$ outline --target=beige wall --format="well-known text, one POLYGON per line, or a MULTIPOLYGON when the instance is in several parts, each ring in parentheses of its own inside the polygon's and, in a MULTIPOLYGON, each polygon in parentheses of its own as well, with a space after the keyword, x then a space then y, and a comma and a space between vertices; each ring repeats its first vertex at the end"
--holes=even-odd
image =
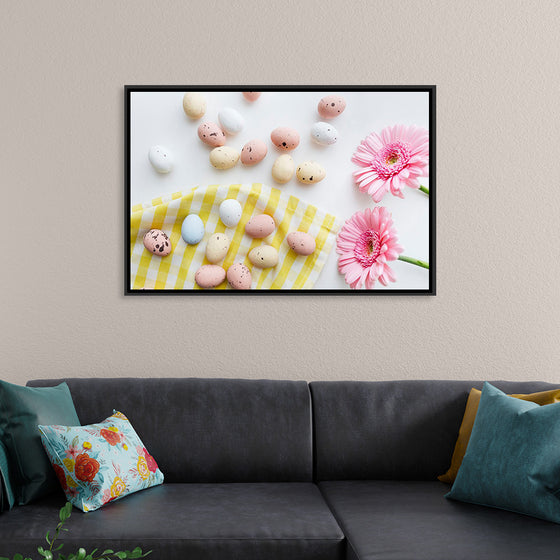
POLYGON ((556 0, 490 1, 298 1, 64 2, 2 2, 0 22, 1 200, 2 225, 0 350, 1 378, 18 383, 46 376, 206 376, 326 379, 450 378, 560 380, 560 294, 560 211, 560 42, 558 32, 560 5, 556 0), (123 84, 438 84, 437 297, 123 297, 123 84))

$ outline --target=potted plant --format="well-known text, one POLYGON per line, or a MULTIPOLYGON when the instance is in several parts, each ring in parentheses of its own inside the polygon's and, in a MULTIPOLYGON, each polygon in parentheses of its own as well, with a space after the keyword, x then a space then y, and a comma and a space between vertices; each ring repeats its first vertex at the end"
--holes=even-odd
MULTIPOLYGON (((130 551, 115 551, 111 549, 107 549, 101 552, 97 548, 88 553, 85 549, 81 547, 75 552, 64 555, 60 552, 64 544, 58 544, 55 548, 55 543, 60 535, 61 531, 69 531, 64 525, 71 515, 72 504, 68 502, 60 509, 59 516, 60 520, 56 527, 55 532, 51 539, 49 530, 47 533, 45 539, 48 545, 48 549, 41 546, 37 548, 38 555, 45 560, 109 560, 120 559, 118 560, 143 558, 149 555, 152 551, 143 553, 141 548, 137 547, 130 551)), ((19 553, 14 555, 12 560, 33 560, 19 553)), ((8 558, 4 557, 0 557, 0 560, 11 560, 8 558)))

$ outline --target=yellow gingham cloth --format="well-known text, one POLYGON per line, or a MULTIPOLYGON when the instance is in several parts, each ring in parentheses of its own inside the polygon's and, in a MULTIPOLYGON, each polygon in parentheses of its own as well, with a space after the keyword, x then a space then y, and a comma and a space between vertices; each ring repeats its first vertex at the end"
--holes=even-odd
MULTIPOLYGON (((338 218, 281 191, 258 183, 247 185, 209 185, 157 198, 148 203, 133 206, 131 214, 131 289, 200 289, 193 280, 196 272, 203 264, 210 264, 205 257, 206 242, 213 233, 226 233, 231 240, 230 248, 221 266, 225 269, 237 262, 242 262, 251 269, 253 280, 252 289, 311 289, 317 280, 333 246, 342 222, 338 218), (147 251, 143 244, 144 233, 153 228, 163 230, 170 238, 173 249, 169 256, 161 258, 147 251), (252 217, 264 213, 272 215, 277 225, 275 232, 265 239, 253 239, 245 234, 245 225, 252 217), (272 245, 280 253, 277 267, 260 270, 249 262, 248 255, 251 249, 265 244, 272 245), (205 225, 205 237, 198 245, 187 245, 181 237, 182 222, 188 214, 198 214, 205 225), (287 234, 295 230, 308 232, 316 241, 316 251, 310 256, 299 256, 290 249, 286 241, 287 234), (219 218, 219 206, 224 199, 237 199, 243 210, 241 221, 235 228, 227 228, 219 218)), ((215 289, 229 289, 228 283, 224 282, 215 289)))

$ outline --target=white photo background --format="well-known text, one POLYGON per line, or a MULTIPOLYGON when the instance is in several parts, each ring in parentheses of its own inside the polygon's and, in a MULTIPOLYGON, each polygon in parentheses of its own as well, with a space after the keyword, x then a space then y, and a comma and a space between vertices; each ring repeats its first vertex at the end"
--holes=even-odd
MULTIPOLYGON (((281 190, 338 217, 344 223, 358 211, 364 212, 366 208, 384 207, 392 216, 393 223, 403 255, 428 263, 430 259, 430 221, 429 194, 403 185, 403 199, 388 192, 376 203, 367 192, 361 192, 352 173, 361 169, 352 159, 360 143, 370 134, 395 125, 415 126, 429 131, 430 119, 429 91, 264 91, 256 102, 248 102, 239 91, 202 91, 207 103, 206 114, 198 121, 187 117, 183 109, 184 91, 135 91, 130 93, 130 163, 129 174, 131 206, 148 202, 157 197, 199 186, 261 183, 281 190), (239 163, 230 170, 217 170, 209 162, 210 147, 201 142, 197 134, 198 126, 205 121, 218 122, 218 111, 229 106, 243 115, 245 125, 242 131, 227 138, 226 144, 240 152, 245 143, 254 139, 261 139, 267 144, 268 152, 265 158, 255 166, 247 167, 239 163), (303 184, 295 177, 285 185, 276 184, 271 175, 272 164, 281 153, 290 153, 296 165, 309 160, 319 162, 326 170, 326 178, 315 184, 303 184), (280 126, 293 128, 300 133, 300 145, 292 152, 280 152, 270 142, 270 132, 280 126), (346 99, 346 108, 342 114, 329 120, 320 117, 316 106, 322 97, 330 94, 341 95, 346 99), (166 174, 156 172, 147 158, 150 148, 156 145, 165 146, 175 160, 172 171, 166 174), (338 141, 332 145, 322 146, 312 140, 310 134, 313 124, 323 120, 335 127, 338 133, 338 141)), ((385 287, 377 280, 373 290, 408 290, 429 291, 429 269, 400 260, 392 260, 389 264, 395 279, 385 287)), ((338 266, 339 256, 334 246, 314 287, 318 290, 351 290, 338 266)), ((430 189, 429 177, 422 177, 419 183, 430 189)))

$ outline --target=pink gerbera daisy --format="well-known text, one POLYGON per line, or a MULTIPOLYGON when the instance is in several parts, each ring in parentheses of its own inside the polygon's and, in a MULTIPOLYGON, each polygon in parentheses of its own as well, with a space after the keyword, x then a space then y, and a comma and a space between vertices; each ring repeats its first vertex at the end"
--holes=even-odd
POLYGON ((385 207, 376 207, 372 209, 366 208, 364 212, 356 212, 344 225, 338 235, 336 251, 339 255, 338 266, 339 272, 345 276, 345 281, 355 290, 365 285, 366 289, 373 289, 376 280, 386 286, 389 281, 396 282, 396 277, 386 262, 396 260, 403 249, 397 242, 397 235, 393 225, 391 214, 385 207))
POLYGON ((363 168, 353 173, 356 181, 361 191, 369 193, 375 202, 380 202, 386 192, 390 190, 393 195, 403 198, 402 187, 406 186, 417 189, 420 187, 419 177, 427 177, 429 155, 428 130, 414 126, 396 125, 382 129, 381 134, 372 133, 364 139, 352 157, 352 162, 363 168))

